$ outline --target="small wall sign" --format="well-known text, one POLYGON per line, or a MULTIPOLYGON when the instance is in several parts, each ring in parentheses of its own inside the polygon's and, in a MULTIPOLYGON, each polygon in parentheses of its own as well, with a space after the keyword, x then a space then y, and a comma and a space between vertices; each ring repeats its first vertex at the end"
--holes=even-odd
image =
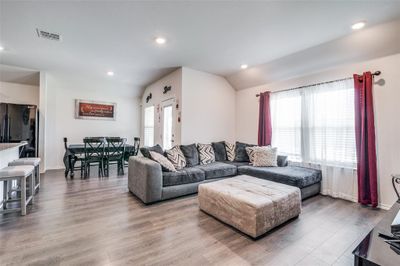
POLYGON ((105 120, 116 120, 116 103, 101 102, 76 99, 75 102, 75 119, 84 119, 105 120))

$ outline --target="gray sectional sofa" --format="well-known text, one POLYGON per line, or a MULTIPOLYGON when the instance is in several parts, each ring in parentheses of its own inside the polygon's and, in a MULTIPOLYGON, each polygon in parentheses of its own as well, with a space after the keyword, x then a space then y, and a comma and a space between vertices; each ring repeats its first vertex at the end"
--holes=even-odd
POLYGON ((253 167, 244 157, 243 161, 231 161, 223 160, 225 156, 218 156, 216 150, 216 157, 217 161, 206 165, 196 165, 190 166, 176 172, 169 172, 163 171, 160 164, 148 158, 148 151, 141 149, 142 153, 146 156, 134 156, 129 158, 128 179, 128 186, 129 190, 146 204, 156 202, 190 194, 197 193, 198 185, 206 182, 210 182, 239 175, 248 175, 272 181, 299 187, 301 191, 302 200, 320 193, 321 175, 321 171, 307 168, 288 166, 287 161, 285 156, 278 156, 278 167, 253 167))

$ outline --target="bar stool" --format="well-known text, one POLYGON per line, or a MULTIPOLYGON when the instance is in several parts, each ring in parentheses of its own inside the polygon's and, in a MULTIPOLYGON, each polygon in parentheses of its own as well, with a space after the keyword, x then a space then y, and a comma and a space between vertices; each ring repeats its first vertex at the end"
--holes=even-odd
POLYGON ((20 158, 9 163, 8 165, 10 166, 14 166, 29 165, 34 167, 35 168, 34 175, 34 191, 36 192, 40 187, 40 165, 41 159, 39 158, 20 158))
POLYGON ((3 194, 2 209, 0 209, 0 213, 7 213, 12 212, 21 211, 21 215, 26 215, 26 207, 28 203, 33 203, 34 187, 34 177, 33 179, 34 166, 28 165, 22 165, 18 166, 10 166, 0 169, 0 181, 3 181, 3 194), (21 195, 20 199, 10 199, 8 196, 8 183, 8 182, 17 181, 21 187, 20 189, 21 195), (7 204, 16 201, 20 201, 21 205, 20 208, 15 208, 7 209, 7 204), (29 188, 29 195, 27 195, 27 188, 29 188))

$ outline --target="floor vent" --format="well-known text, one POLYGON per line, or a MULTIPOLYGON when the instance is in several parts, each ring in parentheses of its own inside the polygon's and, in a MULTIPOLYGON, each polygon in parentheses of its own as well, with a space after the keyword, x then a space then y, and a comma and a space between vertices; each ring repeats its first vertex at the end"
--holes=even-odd
POLYGON ((37 33, 39 38, 43 38, 55 41, 61 41, 61 35, 56 33, 53 33, 38 29, 36 29, 37 33))

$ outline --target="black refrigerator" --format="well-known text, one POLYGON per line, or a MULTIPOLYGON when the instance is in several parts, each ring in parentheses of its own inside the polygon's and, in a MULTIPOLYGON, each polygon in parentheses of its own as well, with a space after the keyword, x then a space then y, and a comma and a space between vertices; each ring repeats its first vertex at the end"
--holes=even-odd
POLYGON ((25 141, 29 143, 22 148, 20 156, 23 157, 38 157, 38 113, 37 106, 33 105, 27 105, 3 103, 0 103, 0 143, 15 143, 25 141))

